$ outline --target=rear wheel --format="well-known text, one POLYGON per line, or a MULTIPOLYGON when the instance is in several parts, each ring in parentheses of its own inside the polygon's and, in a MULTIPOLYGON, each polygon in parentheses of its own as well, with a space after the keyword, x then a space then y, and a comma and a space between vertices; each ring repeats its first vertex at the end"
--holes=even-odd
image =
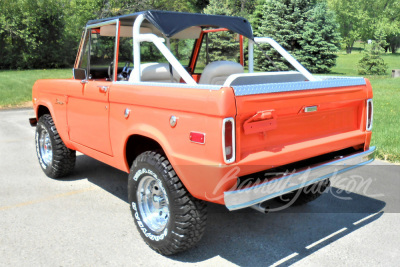
POLYGON ((303 188, 289 193, 276 198, 279 202, 287 204, 287 203, 291 203, 293 205, 303 205, 316 199, 321 196, 324 191, 329 187, 330 183, 329 179, 324 180, 303 188))
POLYGON ((66 147, 64 143, 59 135, 52 118, 49 114, 41 116, 36 127, 35 141, 36 143, 36 151, 39 162, 42 169, 47 176, 53 178, 60 178, 69 174, 74 168, 76 157, 76 152, 66 147))
POLYGON ((151 151, 147 151, 138 156, 135 160, 131 168, 128 184, 128 195, 132 214, 139 232, 146 243, 154 250, 163 255, 171 255, 188 249, 194 246, 202 237, 205 229, 207 215, 206 202, 193 198, 180 181, 168 160, 163 155, 151 151))

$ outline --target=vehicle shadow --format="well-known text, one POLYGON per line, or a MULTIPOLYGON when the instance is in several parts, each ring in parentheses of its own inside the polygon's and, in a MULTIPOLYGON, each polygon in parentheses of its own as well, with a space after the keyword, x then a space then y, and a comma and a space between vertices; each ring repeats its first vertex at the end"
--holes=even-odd
MULTIPOLYGON (((179 262, 192 263, 199 263, 214 257, 220 257, 235 264, 242 266, 263 266, 277 264, 284 266, 292 264, 381 217, 386 203, 380 200, 353 193, 345 192, 332 186, 330 192, 325 194, 318 199, 306 205, 290 207, 280 211, 264 214, 252 209, 247 209, 230 212, 224 206, 211 203, 208 206, 208 218, 206 231, 201 241, 193 249, 168 257, 179 262)), ((78 156, 75 172, 66 180, 76 180, 85 179, 122 200, 128 203, 127 192, 127 174, 86 156, 78 156)), ((271 207, 276 207, 281 204, 273 200, 270 203, 271 207)))
POLYGON ((240 266, 269 266, 273 264, 283 266, 290 265, 308 256, 322 248, 379 218, 382 214, 381 210, 386 206, 384 202, 355 194, 346 194, 354 199, 351 203, 344 205, 328 194, 324 194, 322 197, 307 205, 291 207, 281 211, 266 214, 250 209, 231 212, 227 211, 225 207, 214 204, 209 204, 209 214, 206 234, 196 248, 185 253, 170 257, 178 261, 197 263, 213 257, 218 256, 240 266), (373 216, 357 224, 353 224, 373 214, 373 216))

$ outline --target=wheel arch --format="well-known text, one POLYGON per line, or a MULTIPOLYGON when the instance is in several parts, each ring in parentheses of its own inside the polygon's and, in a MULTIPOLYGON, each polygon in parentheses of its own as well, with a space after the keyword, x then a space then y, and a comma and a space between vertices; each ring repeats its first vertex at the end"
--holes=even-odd
POLYGON ((42 116, 46 114, 50 114, 48 115, 52 116, 49 108, 46 106, 42 104, 38 105, 38 106, 36 110, 36 116, 38 120, 41 116, 42 116))
POLYGON ((125 160, 128 167, 130 168, 133 162, 136 158, 137 156, 146 151, 152 150, 155 151, 162 151, 163 154, 167 157, 165 151, 162 147, 159 142, 152 138, 139 134, 133 134, 128 137, 126 142, 125 145, 125 160))
POLYGON ((166 137, 159 132, 155 128, 151 128, 152 132, 147 129, 147 131, 138 131, 133 133, 126 139, 124 152, 125 154, 125 164, 128 171, 130 170, 134 161, 138 155, 149 150, 158 152, 164 155, 165 157, 170 163, 181 182, 192 196, 198 197, 204 193, 203 191, 196 191, 196 184, 192 180, 188 178, 179 166, 174 155, 174 151, 166 137))
POLYGON ((69 147, 69 136, 68 134, 66 124, 67 126, 66 115, 66 108, 62 109, 55 109, 55 108, 51 103, 49 99, 41 99, 36 102, 36 105, 34 105, 34 109, 37 120, 39 120, 42 115, 49 114, 52 118, 54 123, 62 139, 66 146, 70 148, 75 150, 75 148, 71 147, 69 147))

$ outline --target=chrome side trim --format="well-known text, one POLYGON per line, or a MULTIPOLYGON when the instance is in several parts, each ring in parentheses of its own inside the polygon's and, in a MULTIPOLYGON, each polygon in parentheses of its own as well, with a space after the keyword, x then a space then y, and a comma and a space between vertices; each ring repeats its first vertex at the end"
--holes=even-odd
POLYGON ((308 90, 312 90, 328 88, 341 87, 362 85, 366 85, 365 78, 347 78, 339 79, 335 78, 335 79, 319 81, 298 82, 276 83, 266 84, 244 85, 232 86, 234 90, 236 96, 252 95, 259 94, 273 93, 286 92, 308 90))
POLYGON ((309 113, 310 112, 314 112, 318 110, 318 106, 308 106, 310 107, 305 107, 304 110, 304 112, 309 113))
POLYGON ((156 82, 145 82, 139 81, 141 82, 121 81, 116 81, 115 84, 131 85, 138 86, 144 86, 165 87, 180 88, 197 89, 210 90, 217 91, 221 89, 221 86, 209 85, 191 85, 183 83, 176 83, 156 82))
POLYGON ((366 131, 371 131, 373 126, 373 99, 368 99, 367 102, 367 106, 366 123, 366 131), (368 115, 370 111, 370 106, 371 108, 371 120, 369 123, 368 119, 368 115))
POLYGON ((114 67, 112 78, 110 77, 112 81, 116 81, 117 80, 118 68, 118 63, 117 58, 118 60, 119 44, 119 38, 120 22, 117 18, 115 27, 116 27, 115 41, 114 48, 114 52, 113 69, 114 67))
POLYGON ((224 162, 228 164, 231 163, 235 162, 236 158, 236 145, 235 126, 235 122, 233 118, 231 117, 229 118, 227 118, 223 119, 222 126, 222 146, 223 156, 224 162), (227 121, 230 121, 232 124, 232 158, 228 160, 226 160, 225 141, 225 125, 227 121))
POLYGON ((254 186, 248 188, 224 192, 224 199, 226 207, 230 210, 235 210, 245 208, 285 194, 331 177, 369 163, 374 160, 375 147, 371 147, 369 150, 351 155, 340 159, 331 161, 315 167, 302 170, 280 178, 254 186))

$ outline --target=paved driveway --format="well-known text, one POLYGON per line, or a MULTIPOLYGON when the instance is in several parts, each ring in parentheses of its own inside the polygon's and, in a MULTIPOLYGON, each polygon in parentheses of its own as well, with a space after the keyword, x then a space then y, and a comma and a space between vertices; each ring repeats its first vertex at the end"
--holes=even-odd
MULTIPOLYGON (((28 120, 34 113, 30 110, 0 111, 0 266, 83 266, 94 266, 101 265, 122 266, 143 265, 173 266, 184 264, 207 265, 240 265, 247 266, 288 265, 307 266, 314 265, 335 266, 340 265, 353 266, 398 265, 400 253, 400 218, 399 214, 400 200, 400 166, 377 161, 371 165, 359 168, 346 175, 334 178, 331 190, 313 203, 300 207, 294 207, 263 215, 251 209, 229 212, 222 206, 210 204, 207 230, 202 240, 194 249, 172 257, 164 257, 155 253, 145 245, 135 227, 127 204, 127 174, 83 155, 78 155, 75 172, 66 180, 55 180, 47 178, 40 169, 34 150, 34 128, 29 127, 28 120)), ((272 200, 271 207, 276 204, 272 200)))

